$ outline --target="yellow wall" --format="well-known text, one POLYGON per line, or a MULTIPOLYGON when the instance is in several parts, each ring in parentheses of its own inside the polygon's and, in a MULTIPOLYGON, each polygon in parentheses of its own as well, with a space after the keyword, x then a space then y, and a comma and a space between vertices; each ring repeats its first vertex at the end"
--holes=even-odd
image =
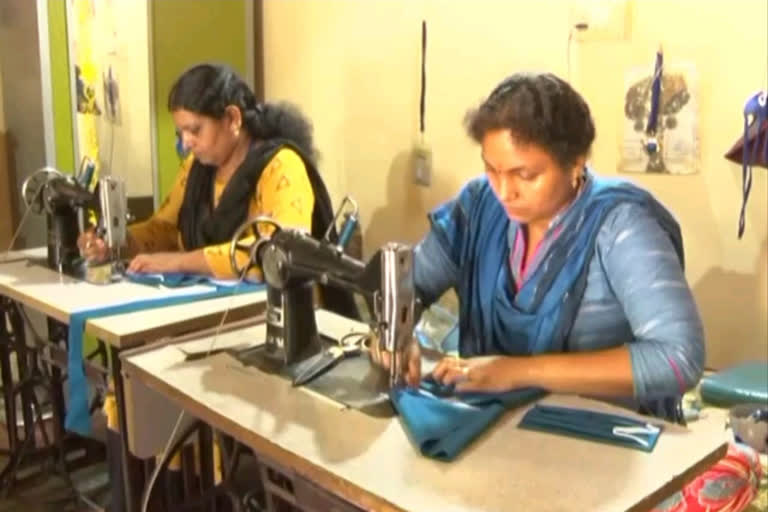
MULTIPOLYGON (((321 2, 264 2, 264 34, 265 90, 267 98, 291 99, 313 118, 323 171, 335 202, 348 192, 361 203, 366 253, 388 240, 417 241, 426 228, 425 212, 456 193, 463 182, 482 171, 477 150, 465 136, 461 123, 466 109, 480 101, 501 78, 517 70, 540 68, 566 76, 571 1, 484 0, 461 2, 398 0, 328 0, 321 2), (428 61, 427 138, 434 155, 433 187, 424 190, 410 183, 409 157, 418 129, 420 22, 424 17, 429 23, 428 61)), ((768 172, 757 169, 750 201, 747 233, 740 242, 735 239, 740 196, 740 169, 721 158, 741 130, 740 110, 748 94, 765 85, 768 62, 765 22, 768 16, 765 0, 731 2, 657 1, 630 2, 631 39, 620 42, 574 42, 571 51, 571 79, 593 107, 598 133, 592 159, 600 173, 615 174, 622 103, 624 71, 630 65, 651 65, 655 49, 663 42, 667 61, 692 60, 698 68, 702 159, 701 174, 685 177, 630 176, 656 193, 678 216, 685 234, 689 278, 704 317, 710 366, 720 366, 749 357, 764 356, 768 347, 766 327, 768 208, 765 194, 768 172)))
POLYGON ((643 176, 639 180, 674 210, 682 225, 687 256, 687 274, 703 316, 708 340, 709 363, 718 366, 750 357, 765 357, 768 352, 768 309, 766 305, 768 289, 768 200, 766 192, 768 171, 756 168, 748 208, 747 229, 741 241, 736 234, 741 198, 741 167, 722 158, 744 128, 740 112, 747 97, 760 88, 765 88, 768 77, 768 3, 763 0, 744 0, 726 3, 675 0, 670 2, 642 1, 634 4, 631 41, 623 43, 582 43, 578 50, 579 86, 592 106, 597 122, 598 136, 594 149, 594 163, 603 172, 612 172, 618 157, 619 116, 615 115, 622 105, 621 86, 624 78, 618 70, 625 65, 649 65, 659 44, 663 45, 666 61, 687 60, 695 63, 699 77, 699 109, 701 148, 701 173, 687 177, 643 176))
MULTIPOLYGON (((126 190, 130 197, 153 196, 153 188, 150 127, 150 96, 147 0, 113 0, 108 3, 97 3, 96 15, 93 23, 94 33, 94 55, 99 71, 106 73, 111 65, 119 83, 121 110, 120 124, 112 125, 103 113, 99 118, 97 124, 100 157, 104 172, 109 172, 108 166, 112 161, 112 173, 126 180, 126 190), (110 152, 110 146, 114 141, 114 149, 110 152)), ((102 78, 97 82, 97 95, 100 107, 105 111, 102 78)))

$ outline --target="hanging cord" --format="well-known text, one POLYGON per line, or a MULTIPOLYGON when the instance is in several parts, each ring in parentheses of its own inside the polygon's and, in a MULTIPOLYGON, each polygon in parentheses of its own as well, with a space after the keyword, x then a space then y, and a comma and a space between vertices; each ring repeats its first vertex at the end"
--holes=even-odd
POLYGON ((420 135, 423 141, 425 130, 425 117, 426 95, 426 58, 427 36, 427 27, 425 19, 422 23, 421 54, 421 79, 420 102, 420 135))
MULTIPOLYGON (((217 327, 207 351, 205 357, 208 357, 213 351, 219 335, 232 306, 232 302, 236 296, 238 289, 245 279, 249 269, 249 265, 245 265, 242 270, 221 320, 217 327)), ((186 413, 183 408, 178 416, 160 457, 161 462, 166 458, 170 449, 176 441, 177 434, 186 413)), ((141 511, 147 512, 148 507, 152 491, 163 465, 158 463, 153 472, 143 496, 141 511)))
POLYGON ((664 65, 663 62, 663 53, 660 47, 656 55, 654 74, 651 83, 651 107, 646 128, 646 135, 655 135, 658 129, 658 121, 661 99, 662 78, 664 65))

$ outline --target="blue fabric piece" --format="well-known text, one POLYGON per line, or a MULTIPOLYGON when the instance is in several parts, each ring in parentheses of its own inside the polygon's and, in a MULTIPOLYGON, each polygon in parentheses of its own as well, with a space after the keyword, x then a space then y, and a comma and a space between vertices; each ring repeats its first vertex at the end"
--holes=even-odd
POLYGON ((530 388, 501 393, 454 393, 452 387, 441 386, 426 377, 419 388, 399 388, 391 390, 391 400, 399 414, 407 434, 422 455, 444 461, 452 461, 476 438, 490 427, 507 409, 519 406, 543 396, 543 390, 530 388))
POLYGON ((435 210, 430 216, 433 232, 458 273, 457 294, 461 297, 459 313, 459 347, 461 355, 467 357, 493 354, 526 355, 567 350, 566 342, 585 289, 588 266, 595 249, 595 241, 604 219, 618 204, 633 203, 643 206, 658 220, 659 224, 668 235, 681 262, 683 258, 682 238, 678 224, 667 210, 647 192, 625 181, 591 176, 579 198, 572 204, 561 223, 562 230, 533 272, 516 292, 508 263, 510 249, 507 238, 511 222, 485 177, 473 180, 464 188, 458 197, 435 210))
POLYGON ((175 288, 210 282, 210 278, 206 276, 194 274, 176 273, 165 273, 159 274, 141 273, 127 272, 124 277, 133 282, 153 286, 163 286, 171 288, 175 288))
POLYGON ((746 206, 750 194, 752 182, 752 166, 762 162, 768 161, 768 140, 762 141, 764 153, 762 160, 758 154, 761 143, 761 130, 763 125, 768 119, 768 91, 761 91, 748 98, 744 108, 744 133, 742 141, 742 204, 739 217, 738 234, 739 240, 743 236, 745 225, 746 206), (756 126, 755 137, 750 151, 750 117, 752 125, 756 126))
POLYGON ((663 428, 661 425, 647 423, 625 416, 572 408, 537 404, 526 413, 518 426, 525 429, 541 431, 627 447, 644 451, 651 452, 654 448, 663 428))
MULTIPOLYGON (((168 306, 188 303, 196 301, 230 295, 255 292, 263 289, 266 285, 242 282, 237 286, 211 286, 210 291, 206 291, 199 294, 138 300, 121 304, 78 311, 70 315, 68 334, 68 356, 69 404, 65 420, 65 428, 84 436, 91 434, 91 423, 88 402, 88 388, 83 366, 83 336, 86 322, 90 319, 168 306)), ((203 282, 199 279, 189 279, 187 284, 198 284, 203 282)))

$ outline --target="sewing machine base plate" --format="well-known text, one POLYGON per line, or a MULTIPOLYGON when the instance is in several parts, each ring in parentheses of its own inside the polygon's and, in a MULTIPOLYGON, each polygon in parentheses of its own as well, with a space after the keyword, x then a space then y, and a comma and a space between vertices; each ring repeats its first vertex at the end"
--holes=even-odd
MULTIPOLYGON (((389 400, 388 389, 388 375, 378 367, 373 366, 366 352, 357 356, 348 357, 338 362, 333 368, 304 385, 304 387, 346 406, 375 417, 393 417, 395 412, 389 400)), ((292 381, 294 377, 294 373, 299 363, 286 366, 268 356, 260 346, 242 351, 235 351, 230 354, 246 366, 253 366, 264 372, 278 375, 292 381)))
MULTIPOLYGON (((115 270, 115 263, 106 263, 97 265, 89 265, 83 264, 77 265, 72 268, 64 268, 61 273, 73 278, 95 284, 101 285, 113 283, 122 280, 122 275, 119 271, 115 270)), ((45 258, 30 258, 27 265, 38 265, 46 268, 50 268, 45 258)))

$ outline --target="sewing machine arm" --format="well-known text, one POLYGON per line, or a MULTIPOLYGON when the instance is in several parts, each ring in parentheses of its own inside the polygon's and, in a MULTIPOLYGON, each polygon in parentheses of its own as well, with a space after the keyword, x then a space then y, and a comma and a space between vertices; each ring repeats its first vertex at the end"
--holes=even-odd
MULTIPOLYGON (((318 240, 301 231, 276 227, 270 237, 259 239, 251 250, 252 258, 262 270, 268 289, 268 331, 270 321, 278 324, 275 330, 285 337, 281 340, 268 337, 268 342, 283 343, 287 355, 302 353, 297 346, 311 344, 309 340, 300 341, 301 333, 314 326, 314 310, 307 307, 307 284, 313 282, 332 285, 361 294, 372 304, 371 327, 380 349, 401 355, 411 342, 414 323, 415 303, 412 268, 412 247, 391 242, 380 248, 366 264, 345 254, 338 246, 326 240, 318 240), (305 298, 297 302, 296 296, 303 294, 305 298)), ((390 375, 390 385, 397 385, 401 378, 401 357, 393 357, 390 375)))

